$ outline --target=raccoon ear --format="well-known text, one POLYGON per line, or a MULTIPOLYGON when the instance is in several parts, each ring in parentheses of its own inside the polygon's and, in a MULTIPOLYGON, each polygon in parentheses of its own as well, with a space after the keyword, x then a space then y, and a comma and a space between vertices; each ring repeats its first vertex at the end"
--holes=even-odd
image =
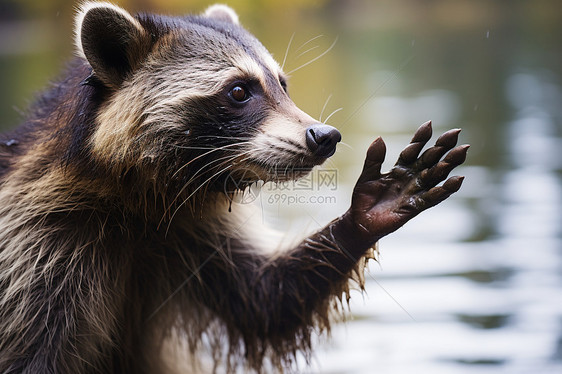
POLYGON ((208 9, 204 12, 204 16, 210 18, 218 20, 225 22, 229 22, 237 25, 239 24, 239 20, 238 16, 234 10, 226 5, 220 4, 216 4, 206 8, 208 9))
POLYGON ((140 23, 126 11, 112 4, 103 2, 87 2, 81 6, 76 17, 75 28, 75 37, 78 54, 86 59, 93 69, 94 73, 106 86, 114 88, 119 87, 128 74, 135 70, 148 53, 150 49, 150 38, 140 23))

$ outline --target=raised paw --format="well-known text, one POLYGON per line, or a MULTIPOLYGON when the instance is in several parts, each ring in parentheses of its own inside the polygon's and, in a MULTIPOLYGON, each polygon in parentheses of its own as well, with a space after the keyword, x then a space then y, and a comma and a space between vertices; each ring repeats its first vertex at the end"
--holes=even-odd
POLYGON ((360 226, 363 233, 373 241, 396 230, 420 212, 441 202, 460 189, 464 177, 457 176, 446 179, 451 171, 465 161, 469 145, 456 146, 460 129, 449 130, 438 138, 435 145, 420 153, 432 136, 431 122, 427 122, 417 130, 408 146, 402 151, 396 164, 388 173, 381 173, 381 166, 385 157, 386 147, 380 136, 371 144, 368 150, 363 170, 353 192, 352 205, 348 213, 356 224, 360 226))

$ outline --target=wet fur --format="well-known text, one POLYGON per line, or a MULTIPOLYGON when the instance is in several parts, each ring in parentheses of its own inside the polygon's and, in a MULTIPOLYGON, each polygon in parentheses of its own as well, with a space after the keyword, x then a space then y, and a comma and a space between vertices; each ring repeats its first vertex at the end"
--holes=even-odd
MULTIPOLYGON (((120 373, 165 372, 168 368, 162 360, 164 341, 175 337, 188 342, 187 349, 194 355, 205 345, 211 348, 216 363, 229 369, 242 365, 259 371, 266 361, 279 369, 293 363, 297 352, 310 353, 312 334, 328 330, 334 313, 353 276, 363 287, 363 259, 327 287, 316 287, 312 280, 331 276, 329 261, 319 262, 328 253, 337 251, 334 238, 317 236, 300 243, 302 252, 257 247, 261 239, 253 236, 243 206, 235 206, 230 214, 221 169, 248 153, 250 137, 258 137, 258 124, 268 121, 257 107, 250 119, 219 109, 223 82, 229 75, 221 69, 233 56, 228 47, 217 66, 188 66, 189 81, 200 81, 200 86, 182 87, 182 79, 169 83, 171 72, 159 69, 161 60, 175 58, 167 43, 174 43, 174 30, 188 23, 193 33, 218 30, 217 35, 227 33, 225 23, 202 17, 179 19, 142 15, 136 18, 150 36, 128 53, 130 61, 137 61, 150 50, 151 69, 134 76, 135 67, 93 75, 91 65, 82 57, 76 58, 60 80, 41 96, 24 125, 0 139, 0 373, 120 373), (231 119, 219 131, 208 128, 231 119), (200 140, 195 146, 185 140, 187 136, 200 140), (227 140, 246 137, 238 146, 227 140)), ((286 161, 302 167, 304 147, 289 141, 274 143, 294 151, 285 153, 286 161)), ((255 56, 248 59, 248 75, 271 62, 255 56)), ((246 41, 245 30, 233 28, 231 34, 246 41)), ((273 168, 279 160, 267 160, 257 169, 273 168)), ((266 74, 256 78, 269 87, 273 76, 266 74)), ((246 49, 265 54, 263 47, 249 44, 246 49)), ((285 117, 302 115, 289 109, 285 117)), ((173 65, 181 73, 186 66, 173 65)), ((195 62, 199 56, 185 56, 195 62)))

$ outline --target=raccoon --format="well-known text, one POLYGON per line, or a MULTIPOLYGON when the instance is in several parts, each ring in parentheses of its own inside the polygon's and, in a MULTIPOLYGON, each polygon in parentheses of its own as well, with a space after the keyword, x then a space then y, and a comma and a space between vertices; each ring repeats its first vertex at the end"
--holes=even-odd
POLYGON ((299 352, 310 358, 312 336, 329 330, 333 317, 354 279, 362 288, 364 264, 379 238, 393 232, 419 213, 445 199, 460 188, 463 177, 447 177, 453 169, 464 162, 468 146, 456 146, 459 129, 448 131, 422 153, 432 134, 430 121, 419 128, 389 173, 380 173, 386 150, 380 137, 370 145, 348 211, 292 248, 268 244, 266 231, 253 222, 250 205, 232 205, 232 194, 259 180, 274 182, 302 176, 334 154, 342 135, 333 127, 320 123, 299 109, 287 95, 287 77, 262 44, 241 26, 235 11, 223 5, 211 6, 202 15, 177 17, 142 14, 134 16, 110 3, 88 2, 79 7, 75 21, 77 55, 60 80, 43 93, 31 109, 29 117, 18 129, 0 138, 0 373, 165 373, 172 369, 169 355, 175 342, 195 361, 202 349, 212 353, 212 370, 233 371, 241 367, 254 371, 291 369, 299 352))

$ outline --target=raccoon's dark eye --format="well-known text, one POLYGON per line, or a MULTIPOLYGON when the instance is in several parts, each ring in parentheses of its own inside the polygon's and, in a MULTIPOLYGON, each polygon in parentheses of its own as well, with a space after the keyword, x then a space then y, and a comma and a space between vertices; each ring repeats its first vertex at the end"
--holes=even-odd
POLYGON ((240 85, 236 85, 238 86, 233 87, 230 92, 230 96, 236 101, 241 103, 246 101, 249 97, 248 90, 244 87, 240 85))

